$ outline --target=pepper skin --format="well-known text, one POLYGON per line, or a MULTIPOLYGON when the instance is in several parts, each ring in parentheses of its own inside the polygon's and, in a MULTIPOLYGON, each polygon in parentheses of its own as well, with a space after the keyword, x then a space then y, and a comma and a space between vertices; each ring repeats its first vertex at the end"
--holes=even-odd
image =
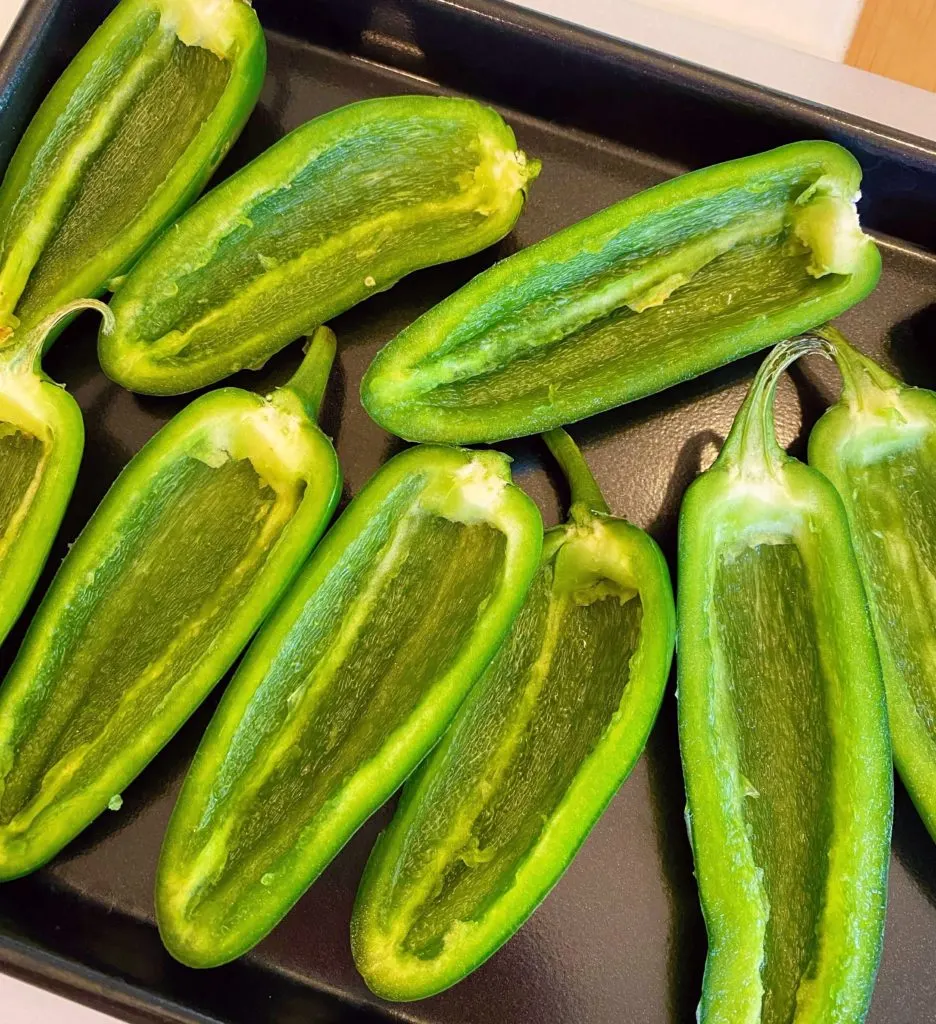
POLYGON ((245 0, 122 0, 66 69, 37 112, 13 156, 0 189, 0 322, 15 327, 19 321, 32 325, 75 298, 100 295, 130 266, 143 248, 197 196, 241 130, 258 97, 266 69, 265 40, 255 14, 245 0))
POLYGON ((671 662, 675 635, 675 612, 667 565, 649 535, 611 514, 570 436, 559 428, 545 437, 572 483, 571 519, 545 534, 543 559, 525 604, 502 647, 460 709, 444 738, 406 787, 400 808, 373 850, 357 898, 351 929, 354 958, 367 984, 377 995, 394 1000, 418 1000, 448 987, 475 969, 516 931, 555 884, 641 754, 660 705, 671 662))
POLYGON ((545 431, 641 398, 739 358, 837 315, 872 291, 880 272, 880 253, 859 227, 855 205, 861 178, 860 166, 846 150, 828 142, 802 142, 683 175, 633 196, 498 263, 419 318, 378 353, 362 381, 361 398, 369 414, 383 427, 409 441, 489 442, 545 431))
POLYGON ((688 801, 687 816, 709 945, 698 1017, 701 1024, 859 1024, 867 1012, 881 952, 887 890, 893 778, 882 678, 871 623, 843 506, 828 479, 780 450, 774 434, 773 403, 777 379, 793 359, 820 346, 815 340, 797 339, 778 346, 765 360, 715 464, 689 487, 680 517, 678 611, 678 702, 680 743, 688 801))
POLYGON ((6 340, 0 346, 0 531, 0 644, 19 616, 38 579, 71 496, 83 452, 84 428, 80 410, 73 397, 43 374, 40 361, 45 341, 61 322, 85 308, 94 308, 106 318, 112 316, 107 306, 93 300, 76 300, 32 328, 0 329, 6 340))
POLYGON ((476 452, 444 447, 416 447, 397 456, 383 467, 351 503, 253 644, 215 714, 186 779, 164 842, 156 885, 157 920, 164 943, 175 957, 193 967, 216 966, 245 953, 275 926, 369 815, 388 799, 439 739, 468 691, 497 650, 525 598, 540 557, 543 527, 536 505, 510 482, 507 457, 493 451, 476 452))
POLYGON ((496 112, 471 100, 425 96, 405 96, 368 100, 334 110, 301 126, 207 195, 148 251, 117 291, 111 303, 117 326, 100 333, 99 357, 106 374, 129 389, 148 394, 177 394, 213 383, 243 367, 256 368, 300 334, 328 320, 417 269, 467 256, 503 238, 520 215, 526 189, 540 168, 517 149, 513 133, 496 112))
POLYGON ((180 727, 232 663, 299 568, 327 524, 340 492, 340 475, 333 447, 314 423, 335 347, 331 331, 321 330, 294 379, 267 398, 230 387, 198 398, 160 430, 125 468, 63 561, 0 691, 0 880, 21 876, 49 860, 114 800, 180 727))
POLYGON ((886 687, 894 759, 903 780, 931 835, 936 837, 936 742, 932 726, 936 717, 936 651, 934 647, 936 520, 936 393, 904 385, 850 345, 834 327, 817 330, 839 367, 845 385, 840 399, 816 424, 809 439, 809 461, 834 483, 845 507, 871 610, 886 687))

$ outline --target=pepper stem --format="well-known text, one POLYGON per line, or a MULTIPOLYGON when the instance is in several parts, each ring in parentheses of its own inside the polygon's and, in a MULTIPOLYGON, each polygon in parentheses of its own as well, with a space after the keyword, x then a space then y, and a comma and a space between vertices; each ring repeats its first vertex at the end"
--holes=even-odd
POLYGON ((732 466, 746 473, 760 475, 765 471, 772 474, 787 456, 776 440, 774 413, 774 396, 780 376, 798 358, 811 353, 826 353, 826 347, 820 339, 812 336, 800 336, 782 342, 775 346, 761 365, 734 422, 715 465, 732 466))
POLYGON ((609 514, 610 510, 593 475, 579 449, 569 434, 562 428, 556 428, 542 435, 548 448, 560 466, 570 485, 572 505, 583 505, 593 513, 609 514))
POLYGON ((841 332, 827 323, 808 332, 822 340, 824 349, 835 361, 843 380, 842 398, 853 408, 860 408, 865 405, 865 398, 880 398, 880 392, 895 392, 903 387, 902 383, 852 346, 841 332))
POLYGON ((320 326, 314 331, 305 347, 303 360, 295 373, 284 386, 297 395, 312 418, 317 421, 336 352, 336 335, 328 327, 320 326))
POLYGON ((52 330, 64 319, 86 309, 94 309, 102 315, 106 328, 112 330, 115 325, 114 315, 107 305, 95 299, 85 298, 67 303, 35 325, 21 333, 9 328, 0 329, 0 359, 11 371, 29 373, 38 372, 47 339, 52 330))

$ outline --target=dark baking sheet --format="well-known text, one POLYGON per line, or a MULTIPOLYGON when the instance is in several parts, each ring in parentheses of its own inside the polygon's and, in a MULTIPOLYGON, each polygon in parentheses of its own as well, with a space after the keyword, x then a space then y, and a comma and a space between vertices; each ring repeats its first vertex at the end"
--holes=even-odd
MULTIPOLYGON (((936 388, 936 161, 933 146, 500 4, 473 0, 256 0, 269 37, 269 72, 260 104, 219 176, 224 176, 289 130, 316 114, 364 97, 413 91, 459 91, 501 106, 527 151, 543 159, 544 169, 515 232, 501 244, 472 259, 419 273, 335 321, 341 352, 324 411, 324 427, 336 440, 349 498, 399 444, 369 421, 358 403, 358 380, 376 349, 412 319, 496 259, 673 173, 802 138, 827 136, 850 146, 866 167, 863 219, 882 238, 886 272, 876 293, 839 322, 858 344, 913 383, 936 388)), ((672 683, 646 753, 560 884, 519 934, 466 982, 422 1004, 392 1007, 372 998, 354 971, 348 944, 348 922, 358 878, 387 808, 365 826, 277 930, 248 957, 210 973, 187 970, 164 953, 153 924, 151 893, 159 844, 183 772, 217 700, 210 700, 124 795, 123 810, 105 814, 45 870, 0 888, 0 967, 133 1020, 234 1022, 245 1024, 394 1019, 451 1024, 585 1024, 692 1021, 706 945, 685 834, 672 683)), ((672 562, 679 500, 690 478, 713 458, 759 359, 755 357, 573 428, 614 509, 654 533, 672 562)), ((899 783, 884 960, 870 1018, 876 1024, 918 1024, 936 1019, 936 851, 899 783)), ((121 466, 186 400, 137 398, 106 380, 94 361, 94 318, 87 316, 68 329, 47 360, 48 372, 71 389, 82 405, 89 436, 77 490, 50 561, 54 568, 121 466)), ((6 159, 42 93, 112 5, 96 0, 31 0, 0 57, 0 159, 6 159)), ((833 368, 811 360, 781 383, 777 407, 781 440, 803 455, 805 434, 836 390, 833 368)), ((539 502, 548 524, 557 521, 564 496, 535 438, 503 446, 515 457, 515 477, 539 502)), ((283 380, 299 358, 295 345, 258 373, 243 373, 233 382, 259 391, 283 380)), ((22 634, 22 625, 0 652, 0 669, 7 665, 22 634)))

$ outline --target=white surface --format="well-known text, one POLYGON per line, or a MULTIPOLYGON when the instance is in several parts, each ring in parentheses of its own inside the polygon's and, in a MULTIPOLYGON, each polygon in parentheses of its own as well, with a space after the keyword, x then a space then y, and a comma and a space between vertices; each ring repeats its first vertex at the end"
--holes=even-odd
POLYGON ((650 6, 663 8, 771 40, 820 57, 840 61, 844 58, 862 6, 861 0, 647 0, 650 6))
POLYGON ((5 1024, 113 1024, 114 1019, 63 998, 9 977, 0 976, 0 1019, 5 1024))
MULTIPOLYGON (((860 6, 860 0, 648 0, 647 5, 624 0, 527 0, 522 5, 784 92, 856 114, 931 139, 936 138, 936 95, 833 63, 844 55, 860 6)), ((5 1024, 106 1024, 114 1019, 0 974, 0 1020, 5 1024)), ((0 38, 4 37, 20 9, 20 0, 0 0, 0 38)))
POLYGON ((21 0, 0 0, 0 39, 4 39, 22 5, 21 0))
MULTIPOLYGON (((936 94, 805 53, 751 35, 629 0, 515 0, 513 2, 693 63, 708 67, 789 95, 800 97, 932 140, 936 140, 936 94)), ((689 0, 712 7, 733 4, 735 0, 689 0)), ((799 10, 800 0, 784 0, 792 10, 799 10)), ((802 0, 820 7, 833 0, 802 0)), ((747 5, 754 0, 736 0, 747 5)))

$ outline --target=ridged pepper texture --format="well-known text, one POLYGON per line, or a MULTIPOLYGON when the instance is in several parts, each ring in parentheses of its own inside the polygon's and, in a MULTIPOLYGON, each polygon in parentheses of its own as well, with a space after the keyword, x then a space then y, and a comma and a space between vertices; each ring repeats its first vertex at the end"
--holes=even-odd
POLYGON ((782 452, 774 436, 773 400, 777 379, 792 359, 820 348, 816 340, 798 339, 779 345, 764 362, 715 464, 689 487, 682 509, 679 532, 678 641, 679 732, 688 802, 687 817, 709 943, 699 1015, 700 1024, 858 1024, 866 1015, 880 957, 886 904, 893 783, 883 684, 869 613, 842 503, 826 477, 782 452))

